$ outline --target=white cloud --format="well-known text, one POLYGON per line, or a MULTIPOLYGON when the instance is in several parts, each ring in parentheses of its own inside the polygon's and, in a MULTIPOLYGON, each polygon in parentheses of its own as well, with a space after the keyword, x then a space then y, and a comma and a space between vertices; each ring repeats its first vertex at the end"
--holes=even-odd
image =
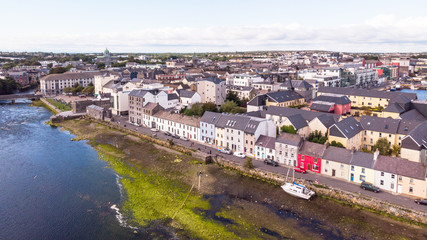
POLYGON ((413 17, 398 19, 392 15, 379 15, 358 24, 348 25, 340 24, 339 19, 333 27, 329 26, 314 28, 294 22, 289 24, 275 23, 264 25, 239 27, 227 26, 214 26, 206 28, 183 27, 177 28, 156 28, 141 29, 130 32, 122 32, 116 31, 100 33, 95 32, 90 34, 44 35, 29 36, 23 35, 0 35, 0 50, 33 51, 99 52, 107 46, 114 52, 163 52, 224 51, 247 50, 281 50, 304 49, 318 49, 344 51, 369 51, 373 52, 394 51, 427 51, 427 17, 413 17))

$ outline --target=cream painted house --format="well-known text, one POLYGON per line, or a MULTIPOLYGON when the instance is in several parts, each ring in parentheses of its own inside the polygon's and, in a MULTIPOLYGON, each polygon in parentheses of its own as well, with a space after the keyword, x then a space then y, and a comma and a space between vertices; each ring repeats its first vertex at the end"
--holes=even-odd
POLYGON ((334 141, 339 142, 347 149, 357 149, 355 150, 361 149, 362 145, 362 128, 360 124, 354 117, 351 116, 333 125, 329 128, 329 132, 328 141, 330 143, 334 141))
POLYGON ((325 149, 322 160, 322 165, 321 174, 327 175, 333 177, 340 178, 338 179, 348 180, 349 178, 350 163, 352 158, 352 154, 351 150, 330 146, 325 149))
POLYGON ((362 152, 355 151, 352 155, 349 168, 349 176, 348 180, 355 183, 368 182, 373 184, 375 179, 375 173, 374 166, 375 160, 378 156, 378 154, 374 154, 362 152))

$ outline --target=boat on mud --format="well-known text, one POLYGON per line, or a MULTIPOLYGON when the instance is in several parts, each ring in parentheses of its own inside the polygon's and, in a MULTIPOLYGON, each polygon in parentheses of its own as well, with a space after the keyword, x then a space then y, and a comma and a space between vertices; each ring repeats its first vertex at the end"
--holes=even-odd
MULTIPOLYGON (((280 187, 287 193, 295 197, 298 197, 307 200, 311 199, 315 194, 315 192, 309 189, 305 186, 294 182, 294 177, 295 169, 293 169, 292 183, 284 182, 286 183, 280 187)), ((288 168, 288 172, 287 174, 286 181, 287 181, 289 173, 290 168, 288 168)))
POLYGON ((315 192, 309 189, 303 185, 293 182, 291 183, 285 183, 285 184, 281 186, 284 191, 292 196, 302 198, 308 200, 314 196, 315 194, 315 192))

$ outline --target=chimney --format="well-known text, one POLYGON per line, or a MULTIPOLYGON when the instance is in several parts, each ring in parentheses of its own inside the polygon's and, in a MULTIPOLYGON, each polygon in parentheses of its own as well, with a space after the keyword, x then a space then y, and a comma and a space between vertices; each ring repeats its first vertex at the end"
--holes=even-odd
POLYGON ((379 154, 379 150, 378 149, 374 152, 374 156, 373 160, 376 161, 378 158, 379 154))

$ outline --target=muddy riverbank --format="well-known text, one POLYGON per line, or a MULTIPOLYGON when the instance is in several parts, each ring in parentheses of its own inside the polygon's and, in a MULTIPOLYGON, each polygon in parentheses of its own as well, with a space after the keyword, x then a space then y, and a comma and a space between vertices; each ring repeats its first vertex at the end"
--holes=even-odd
POLYGON ((126 196, 125 204, 119 207, 124 215, 128 217, 129 224, 138 227, 138 231, 149 237, 174 238, 229 239, 245 238, 252 239, 417 239, 427 239, 427 229, 396 221, 373 213, 343 205, 324 198, 317 198, 312 201, 305 201, 288 196, 279 187, 242 176, 235 172, 222 169, 215 165, 202 165, 197 159, 157 146, 133 136, 109 129, 104 126, 84 120, 72 120, 59 124, 77 135, 77 140, 87 139, 100 155, 119 176, 126 196), (199 190, 198 179, 198 172, 202 172, 199 190))

